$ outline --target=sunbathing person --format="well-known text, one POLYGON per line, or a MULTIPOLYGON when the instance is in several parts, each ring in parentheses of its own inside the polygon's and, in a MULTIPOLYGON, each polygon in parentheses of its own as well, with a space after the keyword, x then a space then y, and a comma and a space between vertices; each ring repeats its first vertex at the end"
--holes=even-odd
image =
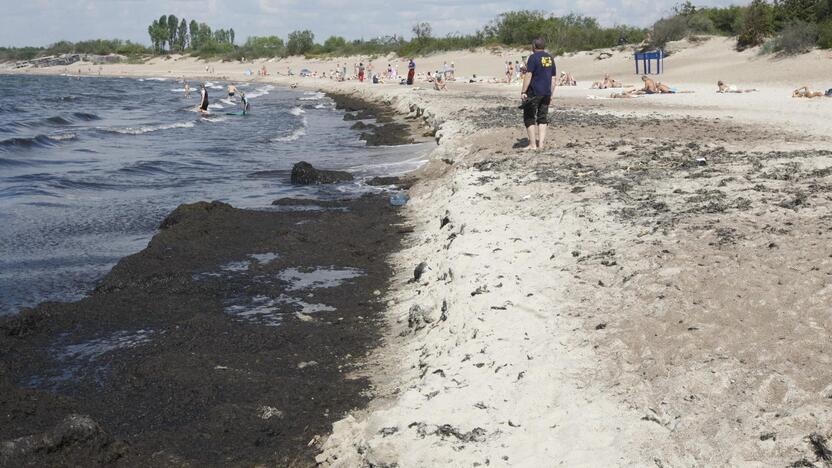
POLYGON ((657 84, 657 88, 660 94, 690 94, 694 93, 693 91, 681 90, 669 86, 660 82, 657 84))
POLYGON ((570 73, 565 72, 561 72, 560 77, 557 83, 558 86, 576 86, 577 82, 570 73))
POLYGON ((808 86, 804 86, 795 90, 794 91, 792 97, 795 98, 807 98, 824 97, 824 93, 820 91, 811 91, 808 86))
POLYGON ((438 91, 440 91, 447 90, 446 83, 442 76, 438 71, 435 75, 434 85, 434 89, 438 91))
POLYGON ((749 89, 743 90, 734 85, 729 85, 720 80, 718 83, 718 88, 717 93, 724 93, 722 94, 731 93, 746 93, 757 92, 757 89, 749 89))
POLYGON ((594 82, 591 89, 604 89, 623 88, 624 86, 622 83, 610 78, 609 74, 605 74, 603 81, 599 82, 594 82))

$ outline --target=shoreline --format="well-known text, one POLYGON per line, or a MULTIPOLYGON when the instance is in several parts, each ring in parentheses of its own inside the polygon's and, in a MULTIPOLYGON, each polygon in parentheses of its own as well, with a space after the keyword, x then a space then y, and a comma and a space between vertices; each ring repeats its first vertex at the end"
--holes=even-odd
POLYGON ((380 101, 435 128, 437 143, 402 215, 413 228, 391 259, 393 289, 382 299, 387 332, 355 375, 374 379, 370 405, 334 424, 332 436, 320 441, 320 465, 347 467, 365 464, 411 466, 537 466, 541 460, 575 466, 685 466, 717 463, 735 466, 763 466, 817 460, 808 436, 832 432, 829 320, 825 305, 830 302, 828 249, 832 215, 828 202, 832 156, 826 121, 796 124, 824 112, 822 103, 789 100, 772 104, 787 111, 772 117, 758 116, 770 96, 702 96, 704 103, 721 103, 712 109, 691 98, 600 104, 585 98, 586 90, 568 90, 555 103, 550 148, 531 154, 517 151, 523 140, 513 87, 465 86, 444 94, 412 88, 287 80, 306 90, 348 90, 380 101))
MULTIPOLYGON (((366 403, 367 380, 345 376, 379 338, 378 316, 382 305, 377 299, 388 283, 389 269, 384 260, 407 229, 384 191, 351 200, 327 200, 316 203, 303 199, 275 200, 276 211, 234 208, 221 202, 200 202, 181 206, 167 216, 145 250, 121 259, 88 296, 75 302, 46 302, 0 320, 0 383, 5 417, 0 441, 0 464, 33 463, 85 463, 134 465, 151 459, 163 464, 268 463, 310 467, 317 452, 313 442, 345 413, 366 403)), ((389 125, 396 120, 374 104, 351 98, 349 110, 389 125)), ((394 128, 372 134, 390 144, 409 139, 410 126, 395 123, 394 128), (400 133, 397 140, 383 134, 394 130, 400 133)), ((395 177, 376 181, 385 188, 400 183, 395 177)))

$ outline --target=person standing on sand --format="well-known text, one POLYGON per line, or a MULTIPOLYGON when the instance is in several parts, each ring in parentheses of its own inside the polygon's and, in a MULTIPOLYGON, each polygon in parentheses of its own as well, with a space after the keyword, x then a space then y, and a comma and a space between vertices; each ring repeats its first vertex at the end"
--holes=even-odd
POLYGON ((358 81, 363 83, 365 74, 365 69, 363 63, 359 63, 358 68, 358 81))
POLYGON ((529 57, 526 68, 527 72, 524 76, 521 97, 523 103, 522 107, 524 112, 524 125, 527 129, 529 144, 526 148, 528 150, 541 149, 545 141, 548 122, 548 109, 554 89, 554 76, 556 72, 556 68, 553 57, 545 50, 545 42, 542 38, 538 38, 532 44, 533 54, 529 57))
POLYGON ((413 85, 414 80, 415 76, 416 66, 415 61, 411 57, 408 64, 408 72, 406 84, 409 85, 413 85))

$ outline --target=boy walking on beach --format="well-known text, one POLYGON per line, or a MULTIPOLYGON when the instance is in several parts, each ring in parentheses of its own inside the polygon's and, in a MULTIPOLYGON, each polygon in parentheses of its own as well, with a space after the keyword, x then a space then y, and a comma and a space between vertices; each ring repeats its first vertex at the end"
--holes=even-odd
POLYGON ((532 43, 533 53, 529 58, 526 67, 528 72, 524 74, 521 96, 523 103, 522 107, 524 112, 524 125, 527 129, 529 144, 525 149, 527 150, 542 149, 545 140, 548 122, 548 110, 555 85, 553 81, 556 70, 553 57, 545 51, 545 42, 542 38, 538 38, 532 43))

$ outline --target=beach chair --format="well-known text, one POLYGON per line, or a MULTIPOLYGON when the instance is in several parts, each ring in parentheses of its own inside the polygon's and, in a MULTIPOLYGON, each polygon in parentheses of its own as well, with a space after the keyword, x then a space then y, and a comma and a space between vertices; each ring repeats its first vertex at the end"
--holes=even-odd
POLYGON ((652 63, 655 59, 656 64, 655 69, 655 74, 661 74, 664 69, 663 61, 664 59, 664 54, 662 50, 655 51, 639 53, 635 53, 635 57, 636 75, 647 75, 654 74, 652 63), (641 72, 643 67, 643 73, 641 72))

